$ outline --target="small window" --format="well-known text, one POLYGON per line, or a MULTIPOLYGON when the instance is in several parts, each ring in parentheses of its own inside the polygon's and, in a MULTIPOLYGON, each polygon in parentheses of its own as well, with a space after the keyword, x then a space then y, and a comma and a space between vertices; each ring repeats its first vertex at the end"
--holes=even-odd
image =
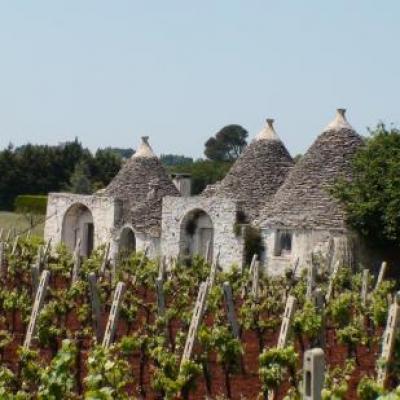
POLYGON ((286 256, 291 254, 292 246, 292 233, 287 231, 282 231, 278 230, 276 234, 275 250, 274 255, 277 256, 286 256))

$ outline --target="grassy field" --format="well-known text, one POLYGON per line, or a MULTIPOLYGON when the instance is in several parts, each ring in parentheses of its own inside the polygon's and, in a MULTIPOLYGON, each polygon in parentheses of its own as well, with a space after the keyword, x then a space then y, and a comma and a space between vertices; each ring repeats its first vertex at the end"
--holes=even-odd
MULTIPOLYGON (((21 233, 29 231, 29 223, 27 219, 22 215, 10 212, 6 212, 0 211, 0 230, 2 227, 6 233, 10 229, 15 229, 17 233, 21 233)), ((44 224, 40 223, 39 225, 35 226, 33 230, 32 229, 32 234, 43 237, 44 224)), ((42 220, 44 219, 44 215, 41 219, 42 220)))

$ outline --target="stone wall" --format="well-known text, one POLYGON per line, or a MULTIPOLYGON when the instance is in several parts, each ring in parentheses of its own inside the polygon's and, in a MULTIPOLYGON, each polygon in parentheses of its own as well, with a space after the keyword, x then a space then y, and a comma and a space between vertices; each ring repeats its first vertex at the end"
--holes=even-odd
POLYGON ((234 228, 236 221, 237 213, 240 209, 238 202, 224 197, 212 197, 208 198, 200 196, 196 196, 184 198, 172 197, 168 196, 163 199, 162 228, 161 248, 162 254, 168 257, 177 257, 182 247, 182 236, 181 238, 182 222, 187 214, 195 210, 201 210, 208 214, 212 221, 214 230, 213 240, 214 244, 213 257, 220 251, 220 264, 224 269, 228 269, 234 264, 241 266, 243 261, 244 247, 242 238, 235 235, 234 228))
POLYGON ((107 242, 113 242, 114 236, 122 215, 122 206, 121 202, 111 197, 105 196, 87 195, 83 195, 64 193, 49 193, 44 236, 45 240, 51 239, 54 246, 62 241, 62 235, 64 216, 71 207, 77 204, 81 204, 87 207, 92 214, 94 227, 94 248, 95 248, 107 242))
POLYGON ((160 253, 160 239, 156 237, 151 237, 150 235, 142 233, 136 231, 132 224, 126 223, 121 226, 120 225, 116 226, 113 232, 113 238, 111 246, 111 256, 113 259, 117 256, 119 249, 119 242, 121 235, 122 231, 126 228, 130 228, 133 232, 135 236, 136 246, 136 252, 143 252, 147 247, 147 255, 151 258, 155 258, 159 257, 160 253))
POLYGON ((292 268, 298 258, 299 262, 299 272, 310 263, 312 253, 327 256, 329 249, 331 240, 333 240, 333 247, 334 251, 331 264, 334 265, 336 261, 345 257, 352 258, 354 249, 347 248, 346 243, 348 243, 348 236, 342 232, 338 232, 325 230, 294 230, 292 238, 292 249, 290 255, 275 256, 274 251, 276 243, 277 233, 277 229, 263 229, 262 233, 265 249, 264 255, 262 261, 266 270, 267 274, 274 276, 282 276, 287 268, 292 268))

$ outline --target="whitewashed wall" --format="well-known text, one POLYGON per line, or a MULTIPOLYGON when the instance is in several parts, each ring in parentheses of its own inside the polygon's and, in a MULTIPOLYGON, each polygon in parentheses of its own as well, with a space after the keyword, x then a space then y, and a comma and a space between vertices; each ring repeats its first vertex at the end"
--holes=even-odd
POLYGON ((334 265, 338 257, 342 257, 341 250, 342 243, 347 240, 347 235, 341 232, 335 232, 324 230, 294 230, 292 240, 292 250, 289 256, 275 256, 274 254, 276 235, 277 229, 263 229, 262 233, 265 249, 263 260, 262 260, 267 273, 273 276, 283 275, 286 268, 292 268, 298 258, 300 267, 306 267, 310 261, 311 252, 319 252, 324 255, 328 253, 329 243, 331 238, 333 239, 335 251, 332 263, 334 265))
POLYGON ((53 245, 60 243, 62 239, 62 230, 64 217, 67 211, 75 204, 81 204, 87 207, 92 212, 94 227, 94 248, 95 248, 107 242, 113 242, 115 234, 115 227, 118 225, 122 209, 122 203, 111 197, 91 195, 83 195, 64 193, 49 193, 44 236, 45 240, 52 239, 53 245))
POLYGON ((161 248, 162 254, 168 257, 178 257, 182 243, 180 233, 184 217, 190 212, 197 209, 202 210, 208 214, 212 221, 214 229, 214 243, 213 256, 215 257, 220 248, 220 264, 224 269, 228 269, 234 264, 241 266, 243 261, 244 245, 242 238, 235 235, 234 229, 238 209, 238 205, 236 201, 227 198, 217 197, 209 197, 197 196, 182 198, 168 196, 163 199, 162 227, 161 248))

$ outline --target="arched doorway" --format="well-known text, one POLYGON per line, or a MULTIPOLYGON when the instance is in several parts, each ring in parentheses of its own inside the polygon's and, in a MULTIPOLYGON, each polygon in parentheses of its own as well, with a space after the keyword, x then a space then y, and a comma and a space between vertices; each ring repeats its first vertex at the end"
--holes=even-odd
POLYGON ((204 211, 200 209, 195 209, 186 214, 182 221, 180 228, 180 256, 191 258, 195 255, 199 255, 205 258, 207 257, 207 249, 210 244, 210 257, 212 260, 212 253, 214 237, 214 230, 212 221, 209 215, 204 211))
POLYGON ((120 256, 127 256, 134 252, 136 249, 136 238, 133 230, 129 227, 124 227, 121 232, 119 240, 119 252, 120 256))
POLYGON ((89 257, 94 248, 94 226, 92 214, 88 207, 80 203, 76 203, 70 207, 64 215, 62 231, 62 240, 72 253, 75 248, 79 238, 80 240, 80 256, 89 257))

